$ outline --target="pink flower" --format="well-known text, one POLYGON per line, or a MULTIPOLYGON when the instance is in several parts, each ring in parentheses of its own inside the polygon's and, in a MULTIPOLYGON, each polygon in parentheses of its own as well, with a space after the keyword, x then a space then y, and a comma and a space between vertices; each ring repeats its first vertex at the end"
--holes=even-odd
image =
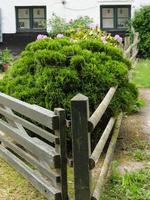
POLYGON ((43 35, 43 39, 47 38, 47 35, 43 35))
POLYGON ((104 44, 106 44, 107 43, 106 38, 106 36, 102 36, 101 39, 104 44))
POLYGON ((40 35, 37 36, 37 40, 43 39, 47 38, 47 35, 38 34, 40 35))
POLYGON ((93 23, 92 23, 88 25, 88 28, 93 29, 97 28, 95 27, 97 26, 93 23))
POLYGON ((120 43, 122 43, 123 40, 121 36, 117 35, 116 34, 114 38, 120 43))
POLYGON ((63 38, 65 36, 62 34, 57 34, 57 36, 55 37, 59 38, 63 38))

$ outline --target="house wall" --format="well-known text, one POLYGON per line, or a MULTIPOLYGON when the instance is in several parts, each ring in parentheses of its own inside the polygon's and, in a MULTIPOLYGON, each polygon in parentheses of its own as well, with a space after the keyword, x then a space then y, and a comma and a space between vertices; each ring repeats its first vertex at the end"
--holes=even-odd
POLYGON ((2 32, 5 33, 16 33, 16 21, 15 6, 46 6, 47 8, 47 19, 49 19, 51 15, 54 10, 59 10, 59 14, 60 16, 63 15, 63 8, 62 4, 58 4, 58 0, 57 2, 57 4, 55 0, 21 0, 22 1, 18 0, 0 0, 1 16, 2 28, 2 32))
POLYGON ((0 0, 0 4, 2 20, 2 32, 5 33, 16 33, 16 21, 15 10, 15 6, 46 6, 47 8, 47 19, 50 19, 53 13, 54 13, 59 16, 66 18, 67 20, 75 18, 78 16, 83 16, 87 15, 93 18, 95 23, 99 25, 100 23, 100 15, 99 6, 102 5, 132 5, 132 16, 134 12, 134 11, 142 5, 150 4, 150 0, 116 0, 118 1, 110 0, 98 0, 100 1, 94 0, 66 0, 66 4, 64 5, 62 4, 62 0, 10 0, 0 0))
MULTIPOLYGON (((8 48, 11 44, 13 47, 15 43, 16 47, 19 43, 19 46, 24 46, 31 41, 35 40, 37 36, 40 32, 33 32, 27 33, 29 32, 20 33, 16 32, 16 19, 15 6, 46 6, 47 16, 47 20, 49 20, 53 14, 57 14, 55 15, 65 18, 68 22, 71 18, 72 19, 76 18, 80 16, 88 16, 92 18, 93 18, 95 25, 96 23, 99 27, 100 25, 100 5, 131 5, 131 11, 132 11, 131 15, 133 16, 136 9, 140 8, 140 6, 150 4, 150 0, 10 0, 0 0, 0 12, 1 10, 0 17, 0 32, 0 42, 3 41, 3 46, 8 48)), ((48 27, 47 25, 47 32, 50 28, 49 25, 48 27)), ((125 34, 120 32, 119 34, 125 34)))
POLYGON ((47 20, 51 18, 52 14, 54 13, 59 16, 66 18, 68 20, 73 19, 79 16, 83 16, 87 15, 93 18, 95 23, 99 25, 100 23, 100 5, 132 5, 132 17, 136 8, 137 9, 142 5, 150 4, 150 0, 115 0, 117 1, 111 0, 98 0, 100 1, 94 0, 65 0, 66 4, 64 5, 62 4, 62 0, 10 0, 0 0, 1 15, 2 31, 4 33, 16 33, 16 21, 15 10, 15 6, 46 6, 47 8, 47 20))

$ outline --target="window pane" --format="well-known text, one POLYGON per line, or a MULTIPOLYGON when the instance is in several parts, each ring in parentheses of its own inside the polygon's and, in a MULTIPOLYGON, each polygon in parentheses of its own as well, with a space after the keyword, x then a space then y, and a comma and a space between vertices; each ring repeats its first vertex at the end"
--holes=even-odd
POLYGON ((18 28, 21 29, 29 29, 30 27, 30 23, 29 19, 19 19, 18 24, 18 28))
POLYGON ((103 19, 103 28, 114 28, 114 24, 113 19, 103 19))
POLYGON ((102 8, 102 17, 104 18, 108 18, 113 17, 113 8, 102 8))
POLYGON ((24 9, 20 8, 22 9, 18 9, 18 17, 21 18, 29 18, 29 9, 24 9))
POLYGON ((45 29, 45 20, 43 19, 34 19, 33 22, 33 28, 36 29, 45 29))
POLYGON ((45 9, 43 8, 34 8, 33 11, 33 18, 45 18, 45 9))
POLYGON ((118 18, 118 21, 117 28, 127 28, 128 24, 128 18, 118 18))
POLYGON ((127 8, 118 8, 118 17, 129 17, 129 9, 127 8))

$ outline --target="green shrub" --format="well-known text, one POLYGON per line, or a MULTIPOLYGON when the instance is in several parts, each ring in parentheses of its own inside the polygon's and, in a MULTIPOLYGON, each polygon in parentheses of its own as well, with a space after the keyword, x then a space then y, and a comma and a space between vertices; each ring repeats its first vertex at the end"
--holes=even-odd
POLYGON ((65 66, 65 63, 66 59, 64 55, 59 52, 55 51, 48 51, 45 49, 41 50, 38 50, 36 51, 34 56, 35 56, 36 63, 39 65, 43 66, 43 67, 48 65, 57 66, 65 66))
POLYGON ((150 25, 150 6, 145 6, 135 12, 135 15, 132 21, 132 24, 135 30, 135 31, 139 32, 139 40, 140 38, 139 47, 139 53, 140 57, 147 58, 149 58, 150 56, 150 25))
POLYGON ((36 104, 52 110, 56 107, 62 107, 66 109, 67 113, 67 118, 70 118, 70 101, 72 97, 78 93, 81 93, 89 97, 90 107, 91 114, 107 93, 110 87, 117 85, 119 85, 117 92, 106 114, 108 116, 115 114, 122 110, 128 112, 135 102, 137 98, 137 91, 135 87, 128 82, 128 68, 127 61, 123 57, 123 52, 120 50, 107 44, 103 44, 100 40, 83 40, 71 43, 68 39, 63 38, 61 39, 41 39, 40 42, 36 41, 29 44, 21 55, 21 57, 17 60, 4 78, 0 83, 0 90, 8 94, 27 102, 36 104), (54 46, 54 49, 48 48, 54 46))
POLYGON ((5 77, 1 84, 1 89, 5 92, 29 102, 34 99, 34 95, 26 99, 21 97, 21 93, 17 94, 17 87, 20 93, 21 84, 25 88, 23 92, 27 91, 31 92, 31 87, 38 88, 36 92, 39 92, 39 98, 35 98, 35 102, 50 109, 65 104, 67 109, 69 110, 69 105, 65 102, 69 102, 71 97, 78 92, 81 92, 90 97, 92 112, 96 106, 103 98, 109 88, 114 85, 119 84, 118 94, 121 101, 126 102, 122 104, 119 99, 115 100, 116 109, 112 111, 115 113, 118 109, 125 108, 124 110, 127 110, 129 104, 135 100, 137 95, 135 90, 130 93, 131 87, 128 82, 128 67, 127 63, 123 57, 122 51, 114 47, 104 44, 97 40, 92 40, 80 41, 75 43, 71 43, 66 39, 42 39, 28 45, 25 50, 5 77), (54 95, 56 93, 55 97, 61 94, 63 98, 59 97, 52 101, 52 90, 54 95), (38 102, 40 97, 42 91, 44 102, 38 102), (54 46, 54 50, 49 49, 50 46, 54 46), (122 100, 126 95, 128 100, 122 100), (136 94, 134 97, 131 93, 136 94), (55 51, 57 45, 57 51, 55 51), (2 87, 4 83, 5 87, 2 87))

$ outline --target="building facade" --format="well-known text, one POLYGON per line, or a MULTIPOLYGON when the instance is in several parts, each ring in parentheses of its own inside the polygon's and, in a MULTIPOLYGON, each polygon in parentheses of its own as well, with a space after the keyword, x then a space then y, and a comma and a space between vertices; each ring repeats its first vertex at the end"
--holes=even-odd
POLYGON ((4 43, 11 42, 26 42, 31 41, 36 38, 37 34, 42 33, 46 33, 50 27, 46 26, 46 22, 51 18, 53 14, 64 18, 67 20, 74 19, 80 16, 88 16, 93 18, 95 24, 99 26, 103 29, 110 32, 117 33, 121 33, 125 31, 127 27, 128 21, 134 14, 135 10, 139 8, 144 5, 150 4, 150 0, 85 0, 24 0, 4 0, 6 1, 0 0, 0 41, 4 43))

